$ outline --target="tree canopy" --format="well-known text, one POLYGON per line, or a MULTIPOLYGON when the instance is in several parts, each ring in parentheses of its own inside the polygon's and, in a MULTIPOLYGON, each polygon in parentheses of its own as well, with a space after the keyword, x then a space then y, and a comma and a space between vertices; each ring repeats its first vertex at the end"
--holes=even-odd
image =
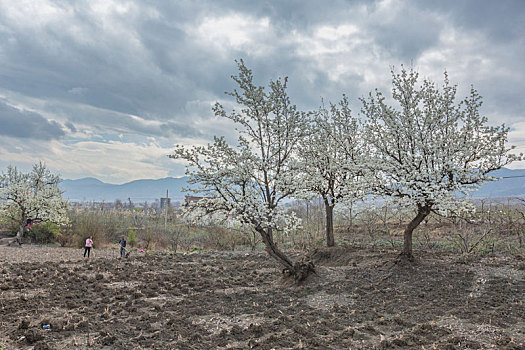
POLYGON ((418 86, 419 74, 412 69, 408 70, 403 67, 400 73, 392 73, 392 98, 397 107, 389 104, 381 92, 370 93, 367 98, 362 99, 362 113, 366 120, 365 140, 371 145, 374 159, 373 167, 379 181, 376 193, 396 198, 398 203, 414 206, 417 210, 417 215, 405 229, 403 254, 412 259, 412 232, 426 216, 433 212, 444 216, 465 207, 466 203, 459 198, 459 194, 465 194, 478 187, 484 181, 495 180, 489 173, 521 158, 508 152, 512 149, 506 146, 509 127, 487 125, 487 117, 481 116, 479 110, 482 104, 482 98, 475 89, 471 88, 469 96, 460 101, 456 99, 457 87, 450 84, 447 73, 444 74, 444 82, 442 87, 427 79, 418 86))
POLYGON ((371 191, 370 180, 367 163, 369 159, 368 155, 367 146, 364 142, 361 125, 358 119, 352 116, 347 96, 344 96, 338 104, 330 103, 329 108, 322 107, 317 112, 309 125, 310 131, 300 140, 299 155, 301 162, 301 187, 306 192, 305 197, 321 196, 325 205, 326 219, 326 230, 327 246, 335 246, 333 219, 333 210, 336 204, 342 201, 353 202, 361 199, 371 191))
POLYGON ((307 114, 297 110, 296 106, 292 104, 287 93, 287 78, 269 82, 268 90, 255 84, 252 71, 247 68, 242 60, 238 62, 239 74, 232 77, 240 88, 226 94, 233 97, 240 109, 228 113, 222 105, 218 103, 213 108, 215 115, 232 120, 235 124, 238 132, 238 144, 233 146, 229 145, 223 137, 215 137, 213 143, 206 146, 183 147, 178 146, 170 157, 183 159, 188 162, 187 174, 190 178, 190 183, 197 185, 192 191, 207 195, 203 199, 197 202, 192 209, 199 211, 203 214, 222 213, 250 226, 260 234, 269 254, 299 279, 303 278, 300 267, 296 264, 278 247, 274 240, 274 233, 278 230, 286 230, 293 226, 295 221, 292 215, 279 208, 280 202, 296 193, 299 187, 296 177, 300 169, 296 154, 298 143, 307 133, 307 114))
POLYGON ((238 143, 232 146, 222 137, 215 137, 213 143, 203 146, 186 147, 178 146, 170 157, 184 159, 188 163, 187 171, 195 192, 206 195, 192 209, 200 215, 221 213, 250 226, 260 234, 270 255, 297 276, 300 269, 276 245, 273 237, 276 230, 285 230, 297 223, 293 216, 279 206, 285 198, 302 198, 314 194, 322 197, 326 206, 327 244, 333 245, 333 209, 337 202, 360 199, 369 194, 393 198, 398 204, 414 208, 417 214, 405 228, 403 256, 412 259, 412 232, 431 213, 449 215, 468 207, 467 202, 458 197, 478 187, 482 182, 494 180, 490 173, 522 157, 508 152, 513 148, 506 145, 509 130, 505 125, 490 126, 486 117, 480 115, 481 97, 473 87, 466 98, 457 100, 457 86, 450 83, 446 72, 442 87, 427 79, 420 83, 418 72, 402 68, 400 73, 392 72, 392 96, 388 99, 378 90, 361 99, 360 121, 352 116, 346 96, 338 103, 311 113, 299 112, 286 93, 287 78, 271 81, 267 89, 254 83, 253 75, 241 59, 238 63, 239 74, 232 77, 239 87, 229 94, 240 108, 228 112, 218 102, 213 109, 215 115, 234 121, 238 134, 238 143))
POLYGON ((24 229, 29 222, 33 223, 44 222, 53 222, 59 224, 67 222, 66 211, 68 206, 68 202, 62 198, 62 193, 58 186, 60 179, 59 175, 52 174, 42 162, 34 165, 32 171, 28 173, 21 172, 16 167, 10 166, 0 176, 0 215, 15 221, 19 227, 17 238, 20 244, 23 237, 24 229))

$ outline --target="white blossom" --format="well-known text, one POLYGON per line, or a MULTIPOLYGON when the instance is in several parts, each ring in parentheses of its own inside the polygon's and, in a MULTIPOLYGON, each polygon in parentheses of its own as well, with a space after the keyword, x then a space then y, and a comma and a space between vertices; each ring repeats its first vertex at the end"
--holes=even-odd
POLYGON ((443 214, 458 210, 465 206, 465 201, 458 198, 458 194, 465 194, 478 187, 483 181, 495 180, 489 173, 521 158, 508 152, 513 148, 506 146, 508 130, 505 126, 488 126, 486 117, 480 115, 481 97, 475 89, 471 88, 470 95, 461 101, 456 101, 456 86, 450 84, 447 73, 444 74, 444 84, 441 88, 429 80, 424 80, 421 86, 418 86, 418 72, 402 68, 401 73, 395 74, 392 70, 393 80, 392 96, 398 107, 388 106, 382 93, 378 91, 362 99, 362 113, 367 119, 365 138, 373 148, 374 161, 373 168, 381 184, 375 189, 381 194, 394 197, 402 204, 416 206, 419 214, 409 225, 405 231, 405 253, 411 256, 411 235, 413 230, 425 216, 432 212, 443 214))
POLYGON ((53 222, 59 224, 67 223, 66 211, 68 206, 68 202, 62 198, 62 193, 58 186, 60 180, 59 176, 53 174, 41 163, 34 165, 31 173, 23 173, 15 167, 9 166, 6 171, 0 175, 0 215, 9 218, 18 223, 19 227, 17 238, 21 241, 28 218, 34 223, 43 222, 53 222))
POLYGON ((215 137, 214 142, 205 146, 184 147, 178 146, 170 157, 183 159, 188 162, 187 173, 190 178, 189 183, 195 186, 190 189, 204 198, 193 204, 191 210, 200 216, 220 212, 250 226, 260 233, 269 254, 293 272, 294 265, 287 256, 278 249, 273 239, 273 235, 276 230, 289 230, 288 225, 296 225, 296 220, 289 219, 289 213, 283 211, 279 205, 286 198, 297 192, 299 184, 295 180, 300 166, 296 158, 296 150, 298 142, 306 133, 307 115, 299 111, 291 103, 286 91, 287 78, 269 82, 269 91, 254 84, 252 73, 241 60, 238 64, 239 75, 232 77, 238 85, 239 89, 227 94, 235 99, 240 108, 229 113, 218 102, 213 109, 215 115, 230 119, 236 124, 239 135, 237 146, 228 145, 223 137, 215 137))
POLYGON ((327 246, 334 246, 333 227, 333 209, 336 204, 342 201, 353 202, 360 200, 366 195, 370 193, 371 185, 371 178, 368 164, 369 152, 363 139, 361 126, 357 118, 352 117, 347 97, 343 96, 339 104, 330 104, 329 110, 323 107, 318 111, 310 124, 310 130, 307 136, 301 140, 299 153, 301 158, 302 172, 300 179, 303 190, 302 197, 311 198, 315 196, 321 196, 324 202, 326 211, 326 222, 327 246))

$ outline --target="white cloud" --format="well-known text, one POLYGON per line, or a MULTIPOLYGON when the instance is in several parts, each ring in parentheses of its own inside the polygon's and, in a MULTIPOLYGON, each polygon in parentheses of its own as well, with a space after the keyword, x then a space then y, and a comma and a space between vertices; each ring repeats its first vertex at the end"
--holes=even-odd
MULTIPOLYGON (((522 116, 522 122, 515 123, 511 125, 511 129, 509 133, 509 145, 517 147, 513 151, 513 153, 518 154, 525 154, 525 116, 522 116)), ((525 160, 521 161, 512 163, 509 167, 514 169, 519 168, 525 168, 525 160)))
POLYGON ((123 182, 144 178, 158 178, 167 176, 169 171, 164 160, 172 149, 163 148, 153 142, 140 144, 116 141, 104 142, 87 141, 66 145, 54 143, 51 149, 56 158, 49 162, 49 166, 60 169, 69 169, 68 177, 81 177, 88 172, 101 180, 123 182))
POLYGON ((88 90, 87 88, 79 87, 74 87, 67 91, 70 93, 74 95, 84 95, 88 90))
POLYGON ((88 175, 96 177, 101 180, 114 183, 120 183, 143 178, 157 178, 166 177, 172 168, 176 167, 177 163, 166 156, 173 151, 172 147, 162 147, 155 142, 133 143, 117 141, 102 142, 92 141, 85 141, 68 144, 54 141, 44 144, 31 142, 22 146, 18 146, 18 151, 4 144, 0 146, 2 157, 1 165, 16 164, 21 165, 24 169, 41 160, 45 160, 46 164, 52 169, 59 172, 63 178, 80 178, 88 175))
POLYGON ((44 26, 51 23, 55 23, 67 17, 69 13, 68 8, 64 8, 50 1, 40 0, 42 1, 22 0, 17 1, 3 0, 0 3, 0 8, 3 13, 15 23, 20 26, 36 28, 44 26))
MULTIPOLYGON (((360 88, 362 95, 376 87, 384 87, 388 80, 389 67, 384 62, 389 60, 377 45, 365 26, 360 23, 358 18, 350 19, 354 24, 323 24, 309 32, 294 32, 290 38, 295 44, 297 48, 297 54, 305 60, 311 62, 314 69, 306 69, 305 74, 310 77, 312 83, 317 77, 315 72, 322 72, 330 81, 345 86, 354 84, 360 88)), ((339 91, 343 93, 348 91, 339 91)))
POLYGON ((235 13, 224 16, 212 17, 208 16, 203 18, 201 22, 196 28, 190 27, 186 29, 188 33, 192 37, 203 46, 208 47, 208 50, 221 52, 222 54, 226 54, 231 50, 243 50, 248 53, 256 55, 265 54, 271 54, 267 50, 269 49, 268 40, 272 35, 272 30, 270 21, 268 17, 256 18, 245 14, 235 13))
POLYGON ((484 75, 489 75, 494 72, 494 62, 491 58, 491 54, 486 47, 486 39, 480 32, 476 32, 460 30, 449 25, 441 34, 439 44, 424 51, 415 63, 417 67, 429 77, 438 81, 442 80, 443 71, 446 69, 450 76, 455 80, 467 81, 475 75, 480 77, 484 75), (454 57, 462 58, 451 62, 451 60, 454 57))

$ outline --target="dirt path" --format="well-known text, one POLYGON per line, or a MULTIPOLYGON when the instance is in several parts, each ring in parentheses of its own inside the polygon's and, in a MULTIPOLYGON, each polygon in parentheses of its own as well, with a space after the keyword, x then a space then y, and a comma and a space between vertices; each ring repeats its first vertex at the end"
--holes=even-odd
POLYGON ((136 253, 122 263, 117 260, 117 250, 98 250, 90 261, 81 259, 81 250, 25 246, 21 248, 0 247, 0 343, 7 349, 251 349, 373 349, 394 348, 417 349, 525 349, 525 262, 510 258, 489 258, 466 261, 457 256, 428 255, 415 266, 393 265, 395 253, 387 250, 337 249, 315 253, 319 274, 299 288, 282 280, 278 268, 264 253, 214 252, 186 255, 136 253), (49 323, 50 329, 41 328, 49 323))

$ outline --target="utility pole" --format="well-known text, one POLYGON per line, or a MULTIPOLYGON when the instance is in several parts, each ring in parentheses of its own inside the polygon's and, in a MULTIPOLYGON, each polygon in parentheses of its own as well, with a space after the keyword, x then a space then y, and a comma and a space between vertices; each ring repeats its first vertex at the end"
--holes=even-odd
POLYGON ((166 200, 165 205, 166 209, 165 216, 165 233, 167 230, 167 221, 168 215, 169 203, 168 188, 166 191, 166 200))

